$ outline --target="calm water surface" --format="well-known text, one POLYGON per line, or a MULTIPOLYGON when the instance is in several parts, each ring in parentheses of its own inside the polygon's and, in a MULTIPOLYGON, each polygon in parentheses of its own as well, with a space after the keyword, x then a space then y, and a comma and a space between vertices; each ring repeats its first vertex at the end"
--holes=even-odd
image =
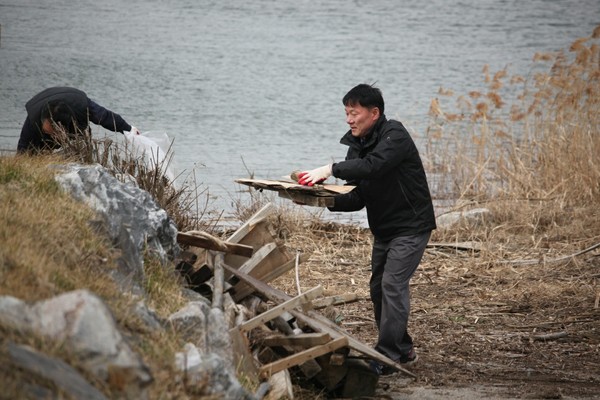
MULTIPOLYGON (((424 131, 429 103, 441 86, 462 94, 482 87, 482 66, 489 64, 492 72, 508 66, 511 73, 527 75, 534 52, 565 49, 577 37, 588 36, 600 21, 599 0, 539 0, 387 1, 299 0, 257 1, 127 0, 81 1, 53 0, 0 0, 0 149, 15 149, 25 113, 24 103, 45 86, 68 85, 84 89, 92 99, 118 113, 141 130, 165 132, 174 140, 176 168, 187 176, 194 170, 197 180, 205 185, 214 197, 213 205, 229 213, 232 201, 245 197, 233 180, 253 174, 257 178, 277 178, 299 168, 313 168, 343 157, 346 149, 337 142, 346 129, 341 98, 356 83, 375 82, 382 89, 386 102, 386 115, 402 120, 418 141, 424 131)), ((93 126, 94 136, 109 135, 119 141, 120 137, 93 126)))

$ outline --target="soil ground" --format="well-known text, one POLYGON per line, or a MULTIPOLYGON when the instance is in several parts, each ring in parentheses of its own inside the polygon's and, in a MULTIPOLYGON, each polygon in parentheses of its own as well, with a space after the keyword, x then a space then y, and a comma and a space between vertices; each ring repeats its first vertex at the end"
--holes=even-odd
MULTIPOLYGON (((381 377, 377 387, 377 398, 396 399, 482 399, 585 399, 600 398, 600 317, 598 281, 600 277, 600 256, 596 250, 562 263, 539 262, 532 264, 505 261, 532 257, 516 250, 524 248, 520 242, 510 245, 502 244, 503 260, 492 261, 483 251, 459 250, 448 247, 428 247, 421 264, 411 282, 412 303, 409 330, 414 339, 419 361, 410 370, 418 376, 416 380, 399 373, 381 377)), ((377 335, 368 292, 370 273, 370 232, 361 228, 347 228, 341 233, 339 227, 325 224, 311 227, 312 236, 293 237, 288 240, 290 247, 312 252, 309 262, 300 265, 300 282, 304 290, 322 284, 327 296, 355 292, 361 300, 322 311, 353 336, 367 345, 374 345, 377 335)), ((295 277, 287 276, 273 283, 290 294, 297 292, 295 277)), ((552 243, 545 247, 555 253, 560 244, 552 243)), ((437 241, 435 235, 429 243, 437 241)))

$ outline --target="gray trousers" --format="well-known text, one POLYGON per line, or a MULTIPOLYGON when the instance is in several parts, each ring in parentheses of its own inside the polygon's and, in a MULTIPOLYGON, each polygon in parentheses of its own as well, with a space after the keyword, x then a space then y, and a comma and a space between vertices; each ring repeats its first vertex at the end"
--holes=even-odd
POLYGON ((407 236, 401 236, 387 242, 379 241, 375 238, 372 254, 372 273, 370 281, 370 293, 379 332, 378 339, 375 349, 394 361, 398 361, 402 355, 407 355, 413 345, 412 339, 408 333, 407 328, 410 310, 410 301, 409 282, 421 260, 432 232, 427 232, 422 234, 407 236))

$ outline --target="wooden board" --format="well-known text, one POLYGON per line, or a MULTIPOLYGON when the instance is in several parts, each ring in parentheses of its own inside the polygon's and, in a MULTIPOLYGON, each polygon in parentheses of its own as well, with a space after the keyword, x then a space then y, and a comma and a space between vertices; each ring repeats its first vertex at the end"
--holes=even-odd
POLYGON ((306 348, 322 345, 328 343, 332 339, 330 335, 326 333, 304 333, 296 335, 290 335, 286 336, 282 335, 274 335, 266 337, 262 341, 262 345, 272 347, 281 346, 296 346, 306 348))
MULTIPOLYGON (((315 311, 309 311, 305 314, 295 310, 289 311, 298 321, 310 326, 317 332, 327 333, 334 339, 342 337, 347 339, 349 347, 365 355, 386 365, 393 367, 404 374, 411 377, 416 378, 416 375, 406 369, 401 365, 390 359, 369 346, 362 343, 343 330, 334 323, 322 315, 315 311)), ((285 293, 277 289, 271 287, 265 283, 251 276, 244 274, 223 263, 223 268, 246 282, 271 300, 280 303, 284 302, 292 298, 285 293)))
POLYGON ((200 232, 194 234, 179 232, 177 234, 177 242, 181 244, 204 248, 207 249, 221 251, 242 256, 247 258, 252 256, 254 249, 250 246, 239 244, 224 242, 205 233, 203 235, 199 235, 200 232))
POLYGON ((243 332, 246 332, 251 330, 259 325, 263 324, 280 315, 284 312, 292 309, 299 305, 314 299, 322 294, 323 290, 322 286, 319 285, 302 294, 284 302, 257 316, 232 329, 238 329, 243 332))
POLYGON ((282 370, 290 368, 327 353, 332 352, 342 347, 346 347, 348 344, 348 339, 345 337, 340 337, 335 339, 324 345, 313 347, 308 349, 273 362, 269 364, 265 365, 260 368, 260 376, 264 378, 272 375, 282 370))
POLYGON ((339 194, 344 194, 351 191, 356 187, 349 185, 342 185, 320 184, 309 186, 301 185, 293 181, 254 179, 238 179, 234 182, 253 187, 257 189, 263 189, 281 192, 282 191, 303 193, 312 196, 317 196, 330 197, 339 194))
POLYGON ((291 200, 298 204, 309 206, 320 207, 334 207, 334 196, 313 196, 305 193, 288 191, 285 191, 279 191, 279 197, 287 198, 291 200))

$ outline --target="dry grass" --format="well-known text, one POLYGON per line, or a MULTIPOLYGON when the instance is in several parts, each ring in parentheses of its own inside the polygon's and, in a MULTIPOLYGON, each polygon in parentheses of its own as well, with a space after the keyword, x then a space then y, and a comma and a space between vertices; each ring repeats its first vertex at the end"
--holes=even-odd
MULTIPOLYGON (((570 54, 536 55, 535 59, 549 63, 549 71, 537 73, 531 82, 517 77, 509 79, 505 70, 492 75, 484 69, 486 90, 457 98, 458 113, 443 112, 443 101, 432 101, 432 123, 425 157, 430 178, 434 176, 438 199, 453 199, 456 210, 487 206, 492 216, 482 223, 435 230, 431 243, 475 241, 483 250, 471 251, 429 247, 412 282, 412 310, 410 326, 422 361, 413 370, 419 377, 416 384, 447 387, 488 386, 506 396, 529 398, 589 397, 600 394, 600 329, 600 254, 597 246, 600 242, 600 151, 599 115, 600 83, 599 27, 593 36, 575 41, 570 54), (507 80, 524 88, 517 98, 521 104, 504 113, 507 102, 500 96, 507 80), (559 334, 565 336, 543 340, 546 334, 559 334), (592 247, 588 252, 570 257, 592 247)), ((346 330, 367 344, 374 344, 377 336, 369 296, 371 234, 361 227, 342 226, 296 215, 286 210, 278 221, 291 249, 313 253, 309 261, 300 266, 300 285, 303 291, 322 284, 327 294, 357 293, 363 300, 330 311, 346 330)), ((297 294, 295 274, 290 272, 273 284, 290 294, 297 294)), ((382 395, 398 393, 403 389, 395 378, 381 378, 382 395)))
MULTIPOLYGON (((117 255, 111 243, 92 228, 89 222, 97 217, 88 208, 60 190, 53 177, 53 171, 48 166, 64 159, 53 157, 0 157, 0 240, 0 294, 13 296, 29 302, 46 299, 71 290, 86 288, 101 297, 111 309, 122 332, 131 339, 130 343, 148 364, 156 380, 151 389, 152 398, 185 398, 185 389, 172 378, 176 375, 173 365, 174 354, 183 347, 182 340, 173 332, 150 332, 133 313, 133 306, 138 300, 131 295, 122 292, 107 273, 116 267, 115 260, 117 255)), ((25 383, 37 381, 23 372, 10 367, 5 345, 10 341, 31 346, 49 355, 58 357, 78 368, 80 361, 61 344, 11 331, 2 328, 0 343, 0 384, 3 388, 2 398, 19 398, 25 383)), ((147 302, 162 318, 177 310, 186 302, 181 293, 181 278, 172 271, 161 266, 157 260, 145 259, 147 302)), ((109 395, 111 390, 102 382, 96 382, 92 376, 85 377, 109 395)))

